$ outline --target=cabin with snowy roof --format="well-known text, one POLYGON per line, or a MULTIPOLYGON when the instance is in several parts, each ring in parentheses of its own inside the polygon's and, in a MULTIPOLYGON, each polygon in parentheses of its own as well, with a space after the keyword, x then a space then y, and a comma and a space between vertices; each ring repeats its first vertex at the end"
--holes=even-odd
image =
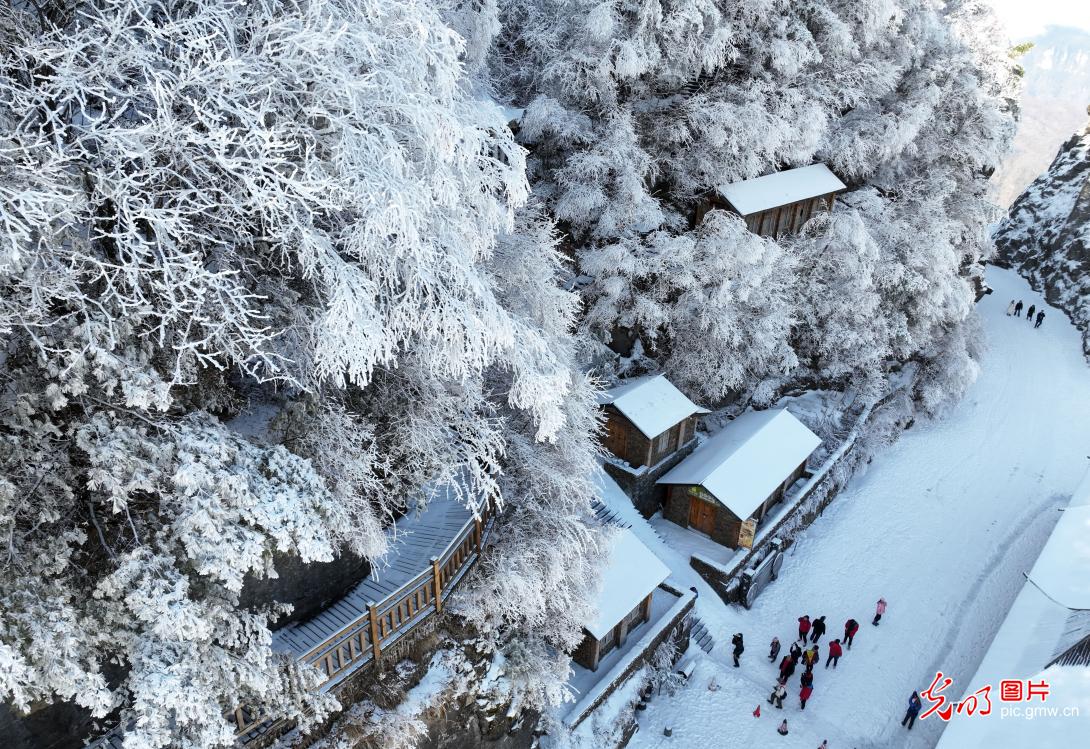
POLYGON ((662 375, 650 375, 632 379, 602 394, 599 403, 606 419, 604 445, 608 452, 604 468, 624 490, 641 513, 648 517, 661 509, 665 491, 655 483, 657 479, 693 450, 699 416, 708 412, 691 401, 662 375))
POLYGON ((634 468, 653 466, 672 454, 694 437, 696 425, 695 416, 709 412, 694 404, 663 375, 651 375, 633 379, 605 392, 598 400, 606 415, 606 429, 604 445, 612 455, 634 468))
POLYGON ((805 473, 808 459, 822 441, 785 408, 743 414, 697 448, 691 455, 657 481, 667 488, 663 517, 677 524, 704 533, 719 544, 732 548, 747 544, 740 539, 745 521, 750 521, 750 530, 754 532, 771 508, 783 499, 787 490, 805 473))
POLYGON ((718 186, 698 217, 698 222, 708 210, 717 208, 730 210, 745 219, 749 231, 762 236, 777 238, 786 234, 795 233, 816 213, 832 210, 836 193, 846 189, 845 184, 822 163, 791 169, 747 180, 718 186))
POLYGON ((573 654, 573 660, 585 668, 596 672, 603 657, 616 648, 623 647, 630 631, 650 619, 652 599, 656 589, 669 577, 669 570, 663 562, 640 541, 630 529, 624 528, 617 534, 612 545, 608 564, 603 572, 600 591, 595 604, 595 613, 584 625, 584 639, 573 654))

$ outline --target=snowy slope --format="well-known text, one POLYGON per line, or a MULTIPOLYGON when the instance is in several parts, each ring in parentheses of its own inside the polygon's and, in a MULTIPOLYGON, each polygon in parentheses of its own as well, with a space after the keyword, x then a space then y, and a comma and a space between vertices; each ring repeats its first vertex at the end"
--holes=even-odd
MULTIPOLYGON (((939 667, 960 685, 970 679, 1058 517, 1055 508, 1065 503, 1085 472, 1090 445, 1090 374, 1080 354, 1080 337, 1062 314, 1051 310, 1042 328, 1034 330, 1024 320, 1005 317, 1004 308, 1012 295, 1040 305, 1041 301, 1013 272, 991 269, 988 281, 997 291, 979 304, 989 341, 981 377, 954 413, 940 423, 919 424, 876 460, 866 475, 855 480, 791 550, 779 577, 749 610, 725 606, 698 580, 697 612, 720 642, 709 659, 701 655, 695 677, 673 697, 657 696, 639 717, 641 727, 631 747, 816 747, 827 738, 831 747, 931 747, 937 742, 942 725, 930 718, 908 733, 899 724, 910 691, 926 687, 939 667), (851 616, 863 623, 854 647, 834 671, 817 667, 814 695, 805 712, 798 710, 798 674, 792 678, 783 715, 789 719, 790 735, 781 739, 775 732, 782 714, 764 702, 777 673, 766 657, 768 643, 775 634, 786 644, 795 633, 797 616, 827 614, 831 629, 821 650, 851 616), (742 668, 732 669, 726 645, 735 630, 746 634, 742 668), (878 629, 868 623, 879 595, 889 600, 889 611, 878 629), (714 693, 705 687, 712 677, 723 687, 714 693), (674 726, 673 738, 662 737, 665 723, 674 726), (758 720, 750 714, 759 703, 763 714, 758 720)), ((664 548, 646 524, 633 523, 633 530, 672 567, 676 579, 691 581, 696 576, 682 556, 664 548)))

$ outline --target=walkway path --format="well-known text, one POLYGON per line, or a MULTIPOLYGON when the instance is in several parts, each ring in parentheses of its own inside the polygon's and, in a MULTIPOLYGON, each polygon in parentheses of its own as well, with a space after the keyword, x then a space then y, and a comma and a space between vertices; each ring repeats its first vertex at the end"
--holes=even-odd
MULTIPOLYGON (((695 676, 674 698, 656 697, 641 716, 632 747, 816 747, 826 738, 831 749, 934 746, 942 727, 935 719, 924 720, 909 735, 899 724, 910 691, 927 686, 939 667, 956 681, 951 691, 970 678, 1057 517, 1057 511, 1086 472, 1090 453, 1090 371, 1081 355, 1081 338, 1060 311, 1050 308, 1042 329, 1004 314, 1012 296, 1040 306, 1043 300, 1012 272, 990 269, 988 281, 996 291, 979 304, 988 343, 980 377, 961 404, 942 422, 919 424, 875 459, 867 474, 854 480, 790 551, 779 577, 749 610, 722 605, 698 579, 698 613, 724 644, 735 630, 746 634, 742 669, 733 669, 723 644, 699 661, 695 676), (855 645, 835 671, 818 666, 813 696, 804 713, 798 709, 798 675, 789 684, 790 697, 781 713, 765 701, 777 674, 765 655, 773 635, 788 644, 801 614, 827 615, 834 638, 850 615, 863 623, 855 645), (874 602, 882 594, 890 607, 880 627, 870 626, 874 602), (783 716, 789 720, 790 734, 782 738, 774 732, 783 716), (673 739, 662 738, 666 723, 674 726, 673 739), (723 688, 711 692, 706 687, 713 677, 723 688), (763 716, 757 720, 750 713, 760 703, 763 716)), ((677 578, 694 579, 682 556, 660 549, 677 578)), ((655 541, 646 523, 633 525, 647 543, 655 541)))

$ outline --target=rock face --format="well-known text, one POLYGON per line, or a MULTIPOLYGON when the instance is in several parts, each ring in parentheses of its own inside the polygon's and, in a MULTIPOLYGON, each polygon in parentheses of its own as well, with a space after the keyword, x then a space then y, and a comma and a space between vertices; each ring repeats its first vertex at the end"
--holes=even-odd
POLYGON ((995 239, 998 254, 994 264, 1014 268, 1027 278, 1035 289, 1043 291, 1048 302, 1064 309, 1084 335, 1084 351, 1090 355, 1090 194, 1090 123, 1063 144, 1047 172, 1037 178, 1013 204, 1008 217, 996 228, 995 239))

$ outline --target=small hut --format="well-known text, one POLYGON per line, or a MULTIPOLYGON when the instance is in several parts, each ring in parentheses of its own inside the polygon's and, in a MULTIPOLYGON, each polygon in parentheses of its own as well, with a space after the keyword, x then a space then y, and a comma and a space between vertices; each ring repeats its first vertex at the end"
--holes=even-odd
POLYGON ((783 499, 787 489, 805 473, 807 461, 822 440, 785 409, 746 413, 731 422, 658 481, 668 489, 664 512, 665 519, 706 534, 718 543, 731 548, 749 544, 742 536, 744 524, 748 521, 747 531, 752 533, 771 508, 783 499))
POLYGON ((750 231, 760 235, 774 238, 798 231, 809 218, 820 211, 832 211, 835 195, 847 187, 823 164, 819 163, 738 182, 719 186, 704 211, 716 208, 726 208, 743 217, 750 231))
POLYGON ((606 429, 604 445, 609 452, 633 468, 656 465, 694 438, 696 425, 696 416, 709 412, 692 402, 662 375, 651 375, 634 379, 604 393, 599 401, 606 414, 606 429))
POLYGON ((629 632, 650 618, 652 598, 655 590, 666 580, 670 572, 666 565, 639 540, 629 528, 619 530, 612 546, 608 566, 603 572, 601 589, 596 604, 596 615, 584 624, 585 637, 573 655, 575 662, 595 672, 604 656, 613 650, 624 645, 629 632))

